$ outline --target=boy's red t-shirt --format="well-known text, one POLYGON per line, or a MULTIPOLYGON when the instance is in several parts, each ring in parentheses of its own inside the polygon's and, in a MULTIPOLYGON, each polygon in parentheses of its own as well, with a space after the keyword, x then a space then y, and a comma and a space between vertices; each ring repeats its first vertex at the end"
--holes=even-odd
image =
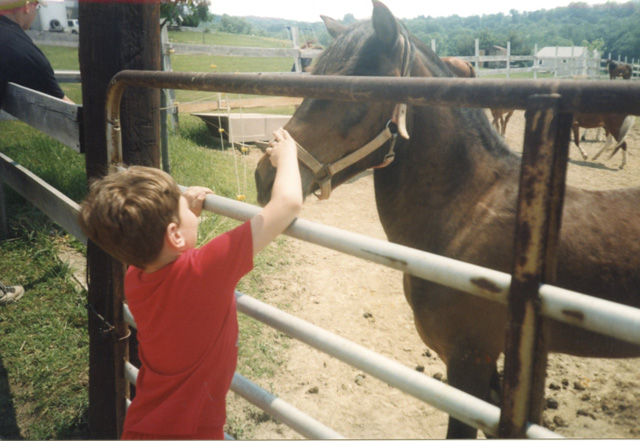
POLYGON ((149 274, 135 267, 129 267, 125 279, 125 293, 129 307, 137 324, 141 366, 137 380, 136 395, 129 408, 125 419, 123 438, 135 438, 137 434, 141 434, 186 438, 208 430, 223 427, 226 419, 225 399, 235 370, 237 357, 238 330, 234 292, 238 281, 254 267, 250 221, 217 237, 198 249, 189 250, 168 266, 149 274))

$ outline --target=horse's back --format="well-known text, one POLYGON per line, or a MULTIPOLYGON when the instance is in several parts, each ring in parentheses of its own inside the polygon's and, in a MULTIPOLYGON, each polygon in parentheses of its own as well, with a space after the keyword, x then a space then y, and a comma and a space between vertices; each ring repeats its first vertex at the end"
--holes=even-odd
POLYGON ((569 289, 581 292, 608 300, 640 308, 640 227, 640 187, 602 191, 593 191, 567 187, 563 214, 558 264, 558 280, 569 289))

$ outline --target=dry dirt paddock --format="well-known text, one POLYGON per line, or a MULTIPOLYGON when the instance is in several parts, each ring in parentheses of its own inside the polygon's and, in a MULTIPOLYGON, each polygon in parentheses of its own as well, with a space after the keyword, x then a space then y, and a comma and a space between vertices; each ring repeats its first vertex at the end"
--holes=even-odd
MULTIPOLYGON (((434 352, 428 350, 418 337, 413 324, 412 315, 402 293, 401 274, 389 269, 291 238, 289 245, 295 263, 269 280, 266 299, 291 305, 290 311, 297 316, 428 375, 446 380, 445 366, 434 352)), ((292 339, 283 368, 264 387, 348 438, 387 439, 443 438, 446 434, 447 415, 388 386, 383 382, 292 339)), ((581 438, 640 438, 640 359, 618 360, 584 359, 552 354, 549 361, 546 394, 548 406, 544 416, 545 425, 563 436, 581 438)), ((306 219, 379 238, 385 238, 376 213, 371 174, 365 174, 336 190, 328 201, 319 201, 312 197, 306 201, 302 216, 306 219)), ((594 189, 616 188, 640 185, 640 123, 637 123, 628 139, 630 153, 625 170, 617 170, 621 160, 619 154, 609 161, 606 153, 596 162, 582 159, 576 147, 571 145, 568 181, 574 185, 594 189)), ((271 419, 259 418, 246 423, 256 425, 255 438, 300 438, 298 434, 271 419)), ((524 130, 524 112, 516 111, 507 128, 506 137, 513 150, 521 150, 524 130)), ((583 142, 591 158, 604 143, 583 142)), ((230 394, 229 414, 243 406, 230 394)), ((595 132, 590 130, 588 139, 593 139, 595 132)))

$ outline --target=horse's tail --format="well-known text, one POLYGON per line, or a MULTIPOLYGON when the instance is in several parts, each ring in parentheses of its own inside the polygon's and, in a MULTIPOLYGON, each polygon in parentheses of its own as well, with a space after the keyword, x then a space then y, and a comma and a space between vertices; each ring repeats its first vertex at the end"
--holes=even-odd
POLYGON ((631 129, 634 125, 636 119, 634 115, 628 115, 623 121, 620 130, 619 140, 609 158, 613 157, 614 155, 620 148, 625 141, 624 140, 627 134, 631 129))

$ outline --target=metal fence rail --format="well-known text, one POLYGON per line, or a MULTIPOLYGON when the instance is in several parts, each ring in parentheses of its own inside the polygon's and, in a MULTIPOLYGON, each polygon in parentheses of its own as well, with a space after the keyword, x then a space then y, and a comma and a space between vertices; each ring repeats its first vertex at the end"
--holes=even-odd
MULTIPOLYGON (((303 219, 297 219, 285 233, 293 237, 399 270, 456 289, 506 304, 511 278, 509 274, 425 252, 382 240, 324 225, 303 219)), ((539 291, 542 302, 542 314, 550 318, 632 343, 640 345, 640 309, 600 299, 550 285, 543 284, 539 291)), ((203 209, 238 220, 247 221, 261 209, 252 205, 214 195, 207 195, 203 209)))
MULTIPOLYGON (((273 395, 235 371, 232 382, 231 390, 252 404, 261 409, 271 416, 277 419, 298 433, 310 439, 344 439, 342 435, 329 428, 285 401, 273 395)), ((136 385, 138 369, 130 363, 125 362, 125 377, 130 384, 136 385)), ((123 309, 124 320, 131 326, 136 328, 135 320, 128 307, 125 303, 123 309)), ((239 293, 235 293, 238 299, 247 297, 239 293)), ((239 303, 239 309, 248 309, 241 308, 239 303)))
MULTIPOLYGON (((499 408, 435 379, 429 377, 346 339, 239 292, 236 292, 237 306, 239 311, 310 346, 322 351, 369 374, 406 393, 492 435, 497 436, 500 413, 499 408)), ((559 435, 538 425, 528 423, 526 433, 528 438, 559 438, 559 435)), ((135 321, 128 308, 124 304, 124 317, 128 324, 135 327, 135 321)), ((127 366, 127 379, 135 385, 134 370, 133 366, 127 366)), ((267 413, 277 418, 284 417, 273 412, 271 408, 259 406, 267 413)), ((232 390, 237 393, 240 385, 238 379, 238 384, 232 386, 232 390)), ((299 430, 292 426, 298 433, 304 433, 299 430)))

